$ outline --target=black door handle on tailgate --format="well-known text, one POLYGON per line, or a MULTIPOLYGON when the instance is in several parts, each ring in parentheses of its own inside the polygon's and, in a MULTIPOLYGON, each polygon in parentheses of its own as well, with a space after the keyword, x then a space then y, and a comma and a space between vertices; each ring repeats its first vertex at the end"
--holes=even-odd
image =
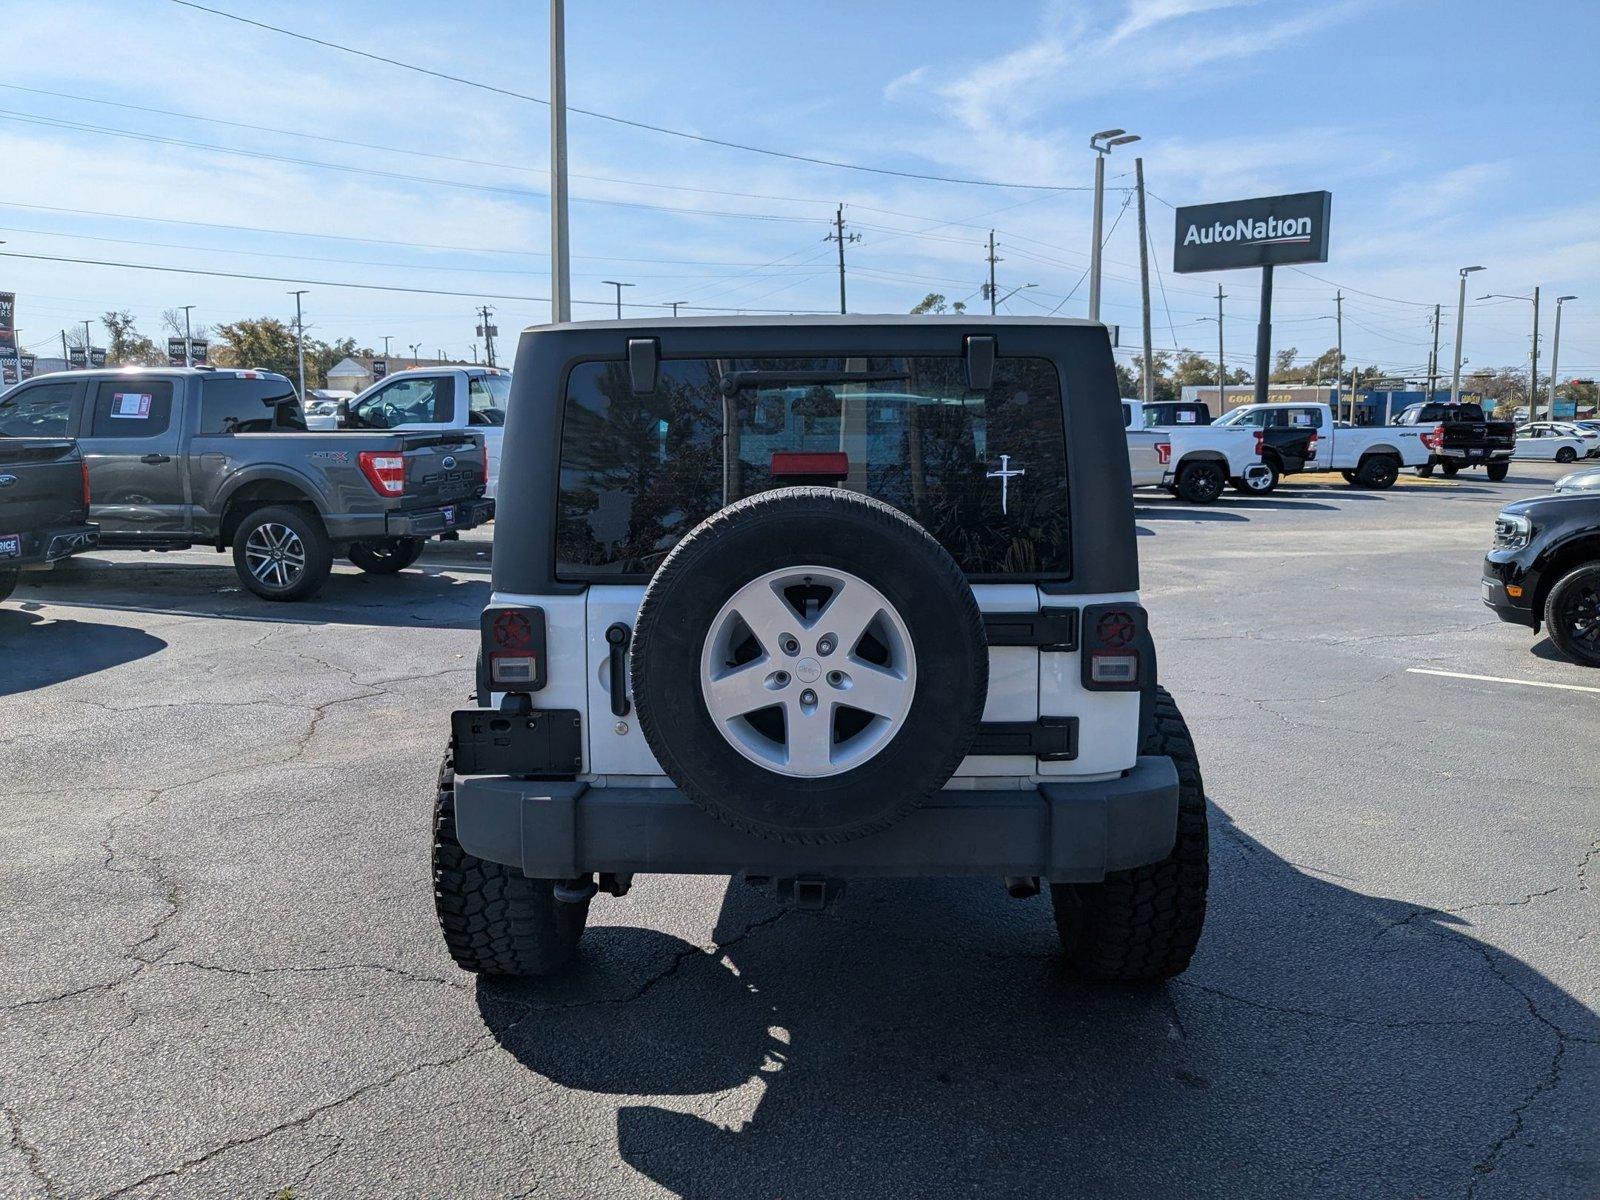
POLYGON ((631 629, 626 623, 618 622, 611 625, 606 631, 605 637, 608 644, 609 689, 612 714, 619 717, 627 715, 631 706, 627 694, 627 649, 631 640, 631 629))

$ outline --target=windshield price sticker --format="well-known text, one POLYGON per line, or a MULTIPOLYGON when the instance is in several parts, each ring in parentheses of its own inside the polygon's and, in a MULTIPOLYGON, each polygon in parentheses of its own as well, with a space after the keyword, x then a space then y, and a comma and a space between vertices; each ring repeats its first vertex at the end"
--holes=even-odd
POLYGON ((110 416, 119 419, 148 419, 151 413, 153 395, 146 393, 116 393, 113 397, 113 403, 110 416))

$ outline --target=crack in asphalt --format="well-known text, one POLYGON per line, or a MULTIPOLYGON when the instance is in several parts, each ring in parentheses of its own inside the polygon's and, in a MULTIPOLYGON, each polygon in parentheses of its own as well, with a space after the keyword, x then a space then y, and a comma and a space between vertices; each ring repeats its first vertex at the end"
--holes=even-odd
POLYGON ((165 959, 151 964, 161 968, 188 968, 205 972, 252 979, 275 974, 314 974, 350 971, 364 971, 377 972, 410 982, 442 985, 462 992, 470 990, 470 985, 464 981, 413 972, 391 964, 374 962, 349 962, 328 964, 263 967, 240 967, 188 959, 165 959))
POLYGON ((1 1106, 9 1128, 9 1144, 22 1158, 30 1174, 44 1187, 46 1195, 53 1200, 63 1196, 60 1186, 44 1168, 37 1147, 24 1136, 20 1123, 15 1112, 9 1105, 1 1106))
POLYGON ((1179 978, 1168 981, 1171 986, 1199 992, 1255 1009, 1285 1015, 1296 1016, 1381 1029, 1397 1029, 1443 1027, 1499 1026, 1504 1023, 1471 1019, 1421 1018, 1387 1021, 1288 1005, 1277 1005, 1233 993, 1223 989, 1179 978))
POLYGON ((1484 908, 1506 908, 1526 906, 1536 899, 1550 896, 1562 890, 1558 885, 1541 891, 1531 892, 1513 900, 1484 900, 1453 907, 1419 906, 1405 916, 1384 925, 1373 937, 1374 942, 1397 928, 1410 925, 1420 917, 1454 915, 1484 908))

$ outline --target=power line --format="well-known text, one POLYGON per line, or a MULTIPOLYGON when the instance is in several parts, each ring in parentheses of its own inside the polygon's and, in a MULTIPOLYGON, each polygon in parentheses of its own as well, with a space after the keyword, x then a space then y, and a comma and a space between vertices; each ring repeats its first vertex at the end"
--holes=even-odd
MULTIPOLYGON (((1009 182, 912 172, 804 155, 707 136, 568 105, 566 111, 633 128, 711 145, 821 166, 933 182, 978 186, 1047 191, 1085 190, 1083 187, 1009 182)), ((187 0, 169 0, 174 4, 387 65, 519 100, 549 107, 548 99, 432 69, 330 40, 320 38, 187 0)))
MULTIPOLYGON (((549 193, 531 189, 410 174, 218 145, 54 118, 47 118, 0 109, 0 119, 55 128, 60 128, 214 153, 323 169, 358 175, 445 187, 476 192, 548 200, 549 193)), ((821 219, 787 214, 759 213, 652 204, 640 201, 630 201, 574 196, 574 200, 591 204, 695 215, 784 222, 807 223, 821 219)))
MULTIPOLYGON (((370 291, 476 298, 482 300, 510 300, 549 304, 549 297, 424 288, 348 281, 306 279, 192 268, 14 252, 0 250, 0 257, 187 275, 280 283, 290 283, 321 287, 345 288, 370 291)), ((821 310, 787 309, 752 310, 786 314, 815 313, 821 310)), ((640 308, 663 308, 669 305, 654 303, 630 302, 625 306, 640 308)), ((613 307, 614 301, 576 300, 572 303, 613 307)), ((688 309, 706 306, 682 305, 688 309)), ((724 310, 729 306, 716 306, 717 310, 724 310)))

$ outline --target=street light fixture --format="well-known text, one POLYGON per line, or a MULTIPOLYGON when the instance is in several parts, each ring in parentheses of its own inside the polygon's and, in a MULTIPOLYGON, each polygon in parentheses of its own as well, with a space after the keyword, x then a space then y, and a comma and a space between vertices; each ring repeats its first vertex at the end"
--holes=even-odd
POLYGON ((1036 283, 1025 283, 1014 288, 996 301, 996 305, 1002 305, 1010 298, 1023 290, 1036 287, 1036 283))
POLYGON ((1459 269, 1459 282, 1456 331, 1454 351, 1454 363, 1450 401, 1453 405, 1459 402, 1460 371, 1462 361, 1462 342, 1464 323, 1465 295, 1467 276, 1472 273, 1484 270, 1484 266, 1476 265, 1459 269))
POLYGON ((419 352, 420 350, 420 344, 413 344, 410 346, 414 369, 420 366, 419 352))
MULTIPOLYGON (((1549 389, 1549 399, 1550 421, 1556 420, 1556 396, 1560 330, 1562 307, 1565 302, 1577 299, 1577 295, 1565 295, 1557 297, 1552 346, 1552 360, 1549 389)), ((1573 410, 1576 418, 1576 403, 1573 410)))
POLYGON ((603 280, 602 282, 616 288, 616 319, 622 320, 622 309, 621 292, 624 287, 636 286, 631 283, 626 283, 610 280, 603 280))
POLYGON ((1099 132, 1091 137, 1090 144, 1096 155, 1095 166, 1093 225, 1090 272, 1089 320, 1099 321, 1101 282, 1101 249, 1102 239, 1105 160, 1113 147, 1140 141, 1139 135, 1129 134, 1119 128, 1099 132))
POLYGON ((1487 294, 1479 300, 1492 298, 1529 301, 1533 307, 1533 320, 1530 359, 1530 376, 1528 398, 1527 419, 1529 423, 1536 419, 1536 414, 1538 387, 1537 382, 1538 334, 1540 287, 1535 285, 1532 296, 1499 294, 1487 294))

